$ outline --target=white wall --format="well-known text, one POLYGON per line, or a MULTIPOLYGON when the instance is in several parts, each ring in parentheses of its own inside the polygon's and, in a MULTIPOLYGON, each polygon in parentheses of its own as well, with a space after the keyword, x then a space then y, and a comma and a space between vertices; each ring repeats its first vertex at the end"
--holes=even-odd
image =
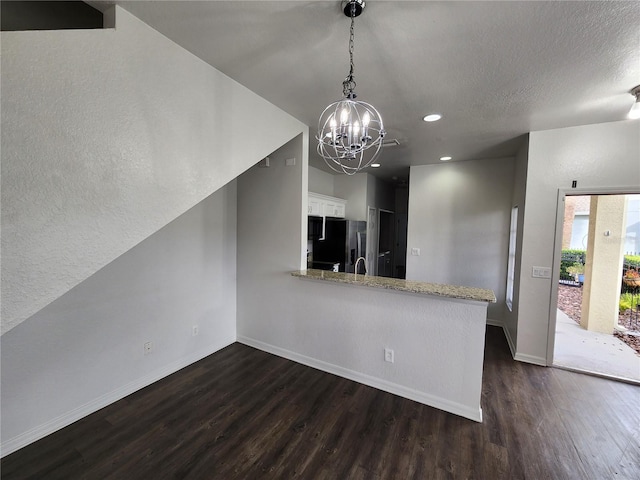
POLYGON ((347 200, 346 214, 346 218, 352 220, 367 220, 367 178, 369 175, 365 173, 359 173, 351 176, 345 175, 338 175, 334 176, 334 188, 335 196, 347 200))
POLYGON ((282 284, 283 272, 306 268, 307 218, 306 198, 307 194, 308 138, 306 134, 297 137, 270 155, 271 168, 251 168, 238 178, 238 315, 237 322, 240 329, 246 322, 259 321, 255 316, 256 312, 248 306, 259 303, 267 314, 273 308, 280 308, 278 297, 271 297, 271 288, 282 284), (296 166, 285 166, 285 158, 296 158, 296 166))
POLYGON ((307 188, 303 166, 285 167, 282 159, 299 155, 300 143, 297 139, 271 155, 272 168, 251 168, 238 178, 238 229, 237 328, 239 341, 291 359, 473 418, 478 420, 486 305, 476 302, 456 303, 432 297, 309 281, 291 277, 288 272, 299 269, 304 264, 298 238, 306 236, 306 211, 300 208, 300 197, 307 188), (383 362, 385 344, 395 349, 396 360, 393 365, 383 362))
POLYGON ((308 184, 309 192, 311 192, 329 196, 334 196, 334 175, 323 171, 317 168, 309 166, 308 169, 308 184))
POLYGON ((367 220, 367 209, 369 206, 375 208, 380 208, 392 211, 394 210, 394 192, 392 187, 388 184, 368 173, 359 173, 351 176, 343 175, 334 175, 334 192, 336 197, 348 200, 347 207, 346 218, 353 220, 367 220))
POLYGON ((271 168, 251 168, 238 178, 237 312, 237 326, 239 331, 248 331, 250 325, 270 325, 271 319, 280 315, 289 315, 288 309, 294 303, 289 297, 287 272, 306 268, 307 208, 299 199, 306 198, 308 187, 307 179, 308 159, 307 154, 308 136, 298 137, 271 154, 271 168), (293 157, 302 160, 294 166, 284 166, 284 159, 293 157))
POLYGON ((303 124, 219 72, 120 8, 115 6, 117 29, 2 32, 2 142, 2 334, 15 326, 231 180, 306 128, 303 124))
POLYGON ((550 279, 531 278, 531 267, 536 266, 552 267, 554 251, 558 189, 570 189, 572 180, 578 181, 578 188, 586 190, 590 188, 638 189, 640 185, 640 121, 635 120, 583 126, 536 132, 530 134, 526 193, 521 261, 522 269, 520 276, 516 358, 546 365, 551 304, 557 296, 557 289, 550 279))
POLYGON ((505 158, 412 167, 410 174, 407 252, 407 279, 438 283, 478 287, 494 290, 498 303, 489 305, 489 317, 500 322, 503 318, 505 295, 510 217, 514 176, 514 158, 505 158), (421 256, 411 255, 411 248, 420 248, 421 256))
POLYGON ((235 341, 236 337, 236 185, 234 181, 209 197, 25 321, 1 337, 2 455, 6 454, 105 406, 235 341), (154 351, 145 357, 142 346, 148 341, 153 342, 154 351), (199 325, 199 336, 192 337, 192 325, 199 325))
POLYGON ((527 135, 515 158, 515 177, 512 202, 512 208, 518 206, 516 242, 516 256, 514 274, 514 285, 512 309, 504 308, 504 320, 503 324, 505 332, 512 354, 515 355, 516 349, 520 287, 522 242, 523 238, 524 213, 526 208, 525 201, 529 145, 529 136, 527 135))

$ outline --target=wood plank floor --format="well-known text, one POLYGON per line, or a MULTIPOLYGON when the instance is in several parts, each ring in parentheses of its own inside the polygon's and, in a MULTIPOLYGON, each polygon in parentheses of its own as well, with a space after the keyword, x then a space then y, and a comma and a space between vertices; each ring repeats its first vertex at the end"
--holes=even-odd
POLYGON ((238 344, 229 347, 1 460, 3 479, 320 479, 640 479, 640 387, 552 368, 539 367, 512 361, 502 330, 488 326, 482 399, 484 422, 480 424, 238 344))

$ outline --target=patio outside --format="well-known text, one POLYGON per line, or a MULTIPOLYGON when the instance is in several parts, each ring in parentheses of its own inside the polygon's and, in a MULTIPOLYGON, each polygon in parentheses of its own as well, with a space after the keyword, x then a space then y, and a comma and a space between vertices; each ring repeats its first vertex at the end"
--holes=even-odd
MULTIPOLYGON (((618 317, 618 325, 627 330, 616 329, 612 332, 613 336, 624 342, 627 346, 635 351, 637 355, 640 355, 640 317, 637 304, 634 310, 630 308, 620 313, 618 317)), ((582 294, 582 287, 570 286, 560 284, 558 294, 558 309, 565 314, 578 325, 580 325, 581 316, 582 294)), ((636 302, 640 302, 640 291, 636 297, 636 302)))
POLYGON ((563 233, 562 257, 558 290, 558 307, 554 356, 554 365, 640 382, 640 255, 640 195, 595 195, 566 197, 563 233))

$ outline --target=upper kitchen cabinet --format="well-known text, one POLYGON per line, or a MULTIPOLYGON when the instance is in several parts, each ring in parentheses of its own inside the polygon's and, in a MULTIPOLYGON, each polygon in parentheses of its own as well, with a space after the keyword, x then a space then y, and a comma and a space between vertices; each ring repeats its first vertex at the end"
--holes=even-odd
POLYGON ((311 216, 323 216, 324 205, 323 201, 312 194, 309 194, 308 203, 308 214, 311 216))
POLYGON ((346 201, 342 199, 309 192, 308 197, 308 215, 313 216, 328 217, 345 218, 346 208, 346 201))

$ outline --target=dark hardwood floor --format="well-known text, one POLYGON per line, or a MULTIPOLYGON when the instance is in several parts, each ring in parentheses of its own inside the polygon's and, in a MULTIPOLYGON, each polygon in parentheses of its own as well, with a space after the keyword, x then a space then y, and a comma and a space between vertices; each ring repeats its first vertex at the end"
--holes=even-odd
POLYGON ((640 387, 552 368, 544 368, 513 361, 501 330, 488 326, 482 399, 484 422, 480 424, 238 344, 229 347, 1 460, 2 479, 153 479, 176 478, 203 479, 441 479, 640 479, 640 387))

